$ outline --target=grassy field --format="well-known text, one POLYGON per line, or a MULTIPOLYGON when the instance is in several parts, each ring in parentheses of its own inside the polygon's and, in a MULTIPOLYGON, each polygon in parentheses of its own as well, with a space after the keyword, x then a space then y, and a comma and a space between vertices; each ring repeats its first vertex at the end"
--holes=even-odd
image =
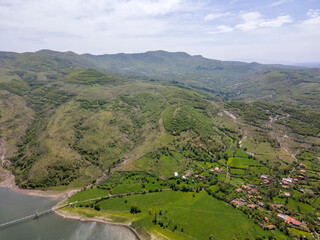
POLYGON ((93 188, 91 189, 87 189, 89 190, 79 192, 73 195, 69 198, 68 197, 68 202, 82 201, 90 199, 98 198, 99 197, 108 196, 110 193, 111 192, 103 189, 93 188))
POLYGON ((263 237, 268 237, 271 233, 263 230, 252 222, 241 212, 227 205, 223 202, 209 196, 204 191, 195 194, 170 191, 164 191, 157 193, 151 193, 134 195, 111 199, 104 200, 98 203, 101 208, 100 212, 124 217, 128 220, 133 219, 133 226, 138 227, 144 226, 148 232, 153 232, 160 226, 164 227, 163 233, 168 236, 173 233, 178 235, 182 238, 190 239, 194 238, 199 239, 208 239, 211 234, 217 239, 230 239, 234 238, 238 239, 255 238, 259 236, 263 237), (137 205, 142 212, 135 215, 129 215, 130 209, 132 205, 137 205), (155 218, 156 215, 157 222, 152 222, 155 218), (225 230, 228 226, 228 231, 225 230))
POLYGON ((260 164, 257 160, 246 158, 236 157, 232 158, 234 157, 230 158, 229 159, 227 163, 228 166, 236 168, 248 168, 250 166, 259 166, 260 164))
POLYGON ((308 232, 303 231, 296 229, 291 228, 290 230, 293 236, 301 238, 304 237, 306 237, 306 239, 314 239, 312 235, 308 232))

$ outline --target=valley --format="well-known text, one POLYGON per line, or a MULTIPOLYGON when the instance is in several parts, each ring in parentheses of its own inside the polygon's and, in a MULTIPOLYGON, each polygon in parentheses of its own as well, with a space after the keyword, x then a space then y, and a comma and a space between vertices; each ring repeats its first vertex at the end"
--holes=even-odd
MULTIPOLYGON (((77 218, 96 219, 128 225, 137 232, 142 239, 292 239, 303 237, 310 239, 319 239, 320 147, 320 70, 278 65, 266 65, 255 63, 226 62, 180 53, 171 53, 159 51, 136 54, 104 55, 99 56, 42 50, 34 53, 16 53, 0 52, 0 154, 2 158, 2 167, 14 174, 16 185, 23 189, 62 192, 72 189, 82 190, 64 201, 77 203, 60 211, 62 215, 73 215, 77 218)), ((0 168, 0 181, 7 177, 0 168)))

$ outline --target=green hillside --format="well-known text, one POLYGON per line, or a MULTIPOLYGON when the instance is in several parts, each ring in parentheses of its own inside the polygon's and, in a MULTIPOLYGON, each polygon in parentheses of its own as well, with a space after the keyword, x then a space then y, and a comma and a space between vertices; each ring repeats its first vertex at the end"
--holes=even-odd
POLYGON ((69 201, 83 201, 68 210, 92 216, 105 214, 115 221, 127 221, 140 228, 141 234, 149 238, 157 232, 175 239, 197 238, 236 239, 282 239, 304 231, 316 234, 320 227, 315 222, 319 214, 320 148, 319 69, 300 69, 284 66, 211 60, 198 56, 191 56, 185 53, 149 52, 142 54, 125 54, 94 56, 89 54, 79 55, 70 52, 64 53, 43 50, 35 53, 0 53, 0 153, 2 157, 2 165, 13 173, 18 186, 27 189, 64 190, 72 188, 87 189, 72 197, 69 201), (299 227, 284 223, 277 215, 277 211, 272 204, 283 204, 279 210, 303 222, 299 227), (138 205, 142 213, 131 215, 131 205, 138 205), (281 181, 285 178, 297 179, 285 187, 281 181), (197 224, 185 225, 184 220, 193 221, 193 215, 197 220, 197 224), (276 226, 274 231, 262 230, 270 225, 276 226), (262 182, 261 174, 268 175, 268 182, 262 182), (233 230, 223 231, 228 222, 233 230), (240 199, 244 200, 245 204, 234 205, 240 199), (159 218, 159 207, 164 212, 159 218), (180 214, 174 214, 178 206, 180 214), (159 219, 153 222, 155 213, 159 219), (134 195, 124 197, 120 194, 129 194, 134 195), (217 223, 212 228, 211 222, 217 223), (242 185, 250 186, 249 190, 242 185), (259 206, 253 209, 252 204, 259 206))

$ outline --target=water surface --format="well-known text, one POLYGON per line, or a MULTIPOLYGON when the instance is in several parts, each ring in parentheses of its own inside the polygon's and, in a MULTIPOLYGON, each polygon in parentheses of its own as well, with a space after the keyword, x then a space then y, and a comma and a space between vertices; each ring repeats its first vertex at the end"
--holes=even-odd
MULTIPOLYGON (((16 224, 5 228, 0 228, 0 240, 81 240, 136 240, 136 238, 132 232, 128 229, 120 226, 108 225, 100 223, 88 222, 82 222, 74 220, 67 220, 55 214, 49 214, 38 219, 16 224)), ((42 211, 49 209, 59 201, 58 199, 30 196, 14 192, 6 188, 0 188, 0 224, 6 222, 42 211)))

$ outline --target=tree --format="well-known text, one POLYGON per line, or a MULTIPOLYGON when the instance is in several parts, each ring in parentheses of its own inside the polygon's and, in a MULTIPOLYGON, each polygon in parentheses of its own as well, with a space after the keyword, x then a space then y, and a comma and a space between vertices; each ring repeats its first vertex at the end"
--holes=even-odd
POLYGON ((210 234, 209 239, 210 240, 215 240, 215 238, 213 234, 210 234))
POLYGON ((95 205, 94 208, 95 210, 100 211, 101 209, 102 208, 98 205, 95 205))
POLYGON ((132 205, 130 211, 130 213, 135 214, 140 213, 141 212, 140 208, 136 205, 132 205))

